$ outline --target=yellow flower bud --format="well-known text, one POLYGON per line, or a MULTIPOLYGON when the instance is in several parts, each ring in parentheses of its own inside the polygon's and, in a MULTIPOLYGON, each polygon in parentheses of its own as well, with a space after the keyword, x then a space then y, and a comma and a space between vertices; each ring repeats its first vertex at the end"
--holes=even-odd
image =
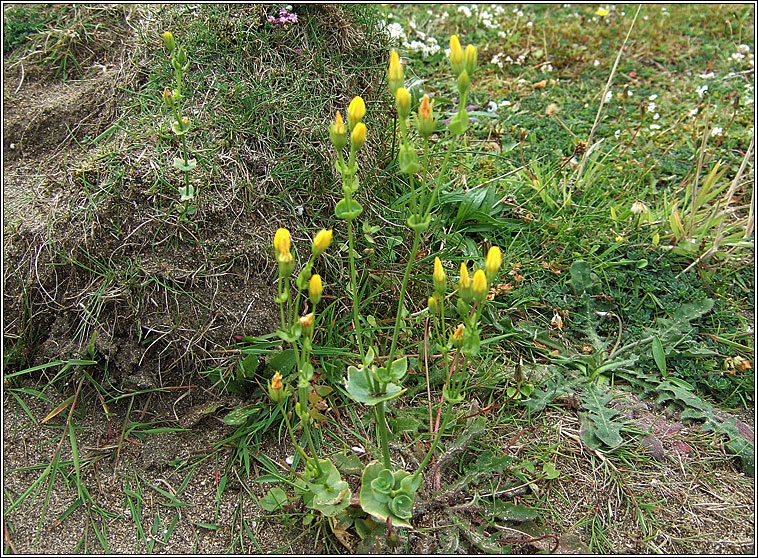
POLYGON ((312 249, 314 256, 318 256, 327 249, 330 245, 332 240, 333 234, 332 229, 326 230, 322 229, 322 230, 318 232, 314 238, 313 243, 312 249))
POLYGON ((392 50, 390 54, 390 59, 388 73, 388 81, 390 90, 394 96, 399 88, 403 86, 403 69, 396 51, 392 50))
POLYGON ((479 301, 483 301, 488 291, 488 285, 486 275, 483 270, 479 269, 474 273, 473 282, 473 291, 475 298, 479 301))
POLYGON ((473 76, 475 70, 477 66, 477 51, 476 47, 472 45, 468 45, 465 50, 464 56, 463 67, 468 72, 469 77, 473 76))
POLYGON ((341 151, 347 145, 347 129, 344 124, 342 117, 339 111, 337 111, 335 121, 331 124, 329 129, 331 141, 337 151, 341 151))
POLYGON ((276 231, 273 243, 275 249, 277 253, 277 257, 280 257, 290 253, 290 245, 291 243, 289 230, 285 228, 280 228, 276 231))
POLYGON ((492 246, 489 250, 486 258, 485 265, 488 280, 493 281, 499 270, 502 264, 502 253, 498 246, 492 246))
POLYGON ((434 284, 435 292, 441 296, 444 296, 446 288, 446 275, 442 267, 439 257, 435 257, 434 265, 433 280, 434 284))
POLYGON ((395 95, 396 101, 396 105, 398 112, 398 116, 403 119, 405 119, 409 117, 411 106, 411 97, 409 92, 403 86, 397 89, 395 95))
POLYGON ((175 47, 175 40, 172 33, 166 30, 162 35, 163 40, 166 47, 169 51, 173 51, 175 47))
POLYGON ((367 130, 365 124, 359 122, 354 128, 351 134, 351 139, 356 150, 360 149, 364 145, 366 137, 367 130))
POLYGON ((459 296, 461 296, 465 299, 470 292, 471 283, 467 268, 464 262, 462 261, 460 269, 459 292, 459 296))
POLYGON ((351 131, 362 119, 366 112, 366 107, 364 101, 360 96, 356 96, 351 102, 348 108, 348 124, 351 131))
POLYGON ((323 291, 323 287, 321 278, 319 274, 315 274, 311 276, 308 287, 310 302, 315 306, 320 302, 322 295, 323 291))
POLYGON ((434 133, 436 124, 433 115, 433 100, 431 103, 427 94, 425 94, 422 99, 418 111, 418 117, 416 120, 416 125, 419 133, 422 137, 427 138, 434 133))
POLYGON ((459 39, 457 35, 452 35, 449 42, 450 46, 450 59, 453 71, 456 77, 461 73, 464 55, 459 39))

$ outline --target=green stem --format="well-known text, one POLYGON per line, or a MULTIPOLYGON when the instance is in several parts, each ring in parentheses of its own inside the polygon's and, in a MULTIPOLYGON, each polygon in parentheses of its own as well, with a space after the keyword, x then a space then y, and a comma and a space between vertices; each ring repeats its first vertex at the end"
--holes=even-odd
POLYGON ((283 293, 282 288, 282 278, 280 274, 278 281, 278 299, 280 300, 279 304, 280 308, 281 321, 282 325, 282 330, 285 331, 287 330, 287 326, 285 318, 284 307, 284 302, 281 301, 282 293, 283 293))
MULTIPOLYGON (((359 316, 358 303, 358 291, 357 276, 354 257, 352 220, 347 220, 348 230, 349 252, 350 274, 351 273, 353 314, 355 331, 360 354, 362 359, 365 355, 362 342, 362 334, 359 316)), ((348 198, 348 205, 351 199, 348 198)))
POLYGON ((421 232, 418 230, 414 230, 414 238, 411 251, 403 279, 397 311, 392 341, 388 359, 387 366, 391 366, 395 352, 399 334, 400 324, 403 305, 408 282, 413 264, 415 261, 420 241, 421 232))
POLYGON ((299 445, 296 440, 294 433, 289 420, 286 414, 282 405, 278 401, 277 405, 285 420, 287 428, 289 434, 294 447, 300 454, 302 458, 306 461, 310 460, 309 456, 305 452, 299 445))
POLYGON ((391 470, 391 463, 388 442, 388 433, 386 424, 385 403, 382 401, 375 406, 375 416, 377 423, 377 428, 379 432, 379 436, 381 445, 382 455, 384 467, 391 470))

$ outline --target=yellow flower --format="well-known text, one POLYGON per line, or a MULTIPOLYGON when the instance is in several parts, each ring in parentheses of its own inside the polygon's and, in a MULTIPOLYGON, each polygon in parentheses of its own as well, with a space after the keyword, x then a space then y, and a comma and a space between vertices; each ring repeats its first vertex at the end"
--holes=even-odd
POLYGON ((453 71, 457 78, 462 68, 464 53, 457 35, 452 35, 449 42, 450 48, 450 59, 453 71))
POLYGON ((173 51, 175 47, 175 40, 172 33, 166 30, 162 35, 163 40, 166 47, 169 51, 173 51))
POLYGON ((463 65, 469 77, 473 76, 475 70, 477 66, 477 48, 472 45, 468 45, 465 50, 464 56, 464 60, 463 65))
POLYGON ((320 302, 322 295, 323 291, 323 287, 321 278, 319 274, 315 274, 311 276, 308 287, 310 302, 315 306, 320 302))
POLYGON ((610 12, 606 9, 602 8, 598 8, 598 9, 595 13, 596 16, 603 17, 607 16, 610 12))
POLYGON ((398 89, 403 86, 403 69, 398 56, 397 52, 393 49, 390 54, 390 59, 388 73, 388 79, 390 91, 395 95, 398 89))
POLYGON ((486 272, 489 280, 492 281, 497 274, 502 264, 502 253, 498 246, 492 246, 488 252, 485 263, 486 272))
POLYGON ((474 273, 473 282, 473 293, 477 300, 482 301, 485 297, 488 291, 488 285, 486 275, 483 270, 479 269, 474 273))
POLYGON ((446 288, 446 275, 442 267, 439 257, 435 257, 434 265, 433 278, 434 286, 435 290, 440 296, 444 296, 446 288))
POLYGON ((360 149, 365 143, 367 130, 365 124, 359 122, 354 128, 351 133, 351 139, 356 150, 360 149))
POLYGON ((411 97, 409 92, 404 87, 400 87, 395 91, 396 105, 399 117, 403 119, 408 118, 410 113, 411 105, 411 97))
POLYGON ((366 107, 364 101, 360 96, 356 96, 351 102, 348 108, 348 124, 351 131, 362 119, 366 112, 366 107))
POLYGON ((344 124, 341 114, 338 110, 336 113, 335 121, 329 126, 330 139, 337 151, 341 151, 347 145, 347 129, 344 124))
POLYGON ((313 243, 312 249, 313 253, 316 257, 326 250, 330 245, 332 240, 333 234, 332 229, 326 230, 323 229, 318 232, 314 238, 313 243))
POLYGON ((290 245, 291 243, 289 230, 285 228, 280 228, 276 231, 273 243, 275 249, 277 253, 277 257, 280 258, 283 256, 290 254, 290 245))

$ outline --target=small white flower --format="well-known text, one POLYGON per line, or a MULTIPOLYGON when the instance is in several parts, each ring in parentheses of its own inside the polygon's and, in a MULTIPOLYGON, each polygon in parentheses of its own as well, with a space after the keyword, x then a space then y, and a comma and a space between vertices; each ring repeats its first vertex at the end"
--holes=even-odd
POLYGON ((289 456, 285 458, 285 462, 289 465, 291 466, 293 464, 294 460, 294 456, 289 456))
POLYGON ((604 102, 609 102, 612 98, 612 91, 610 90, 609 89, 605 96, 604 102))
POLYGON ((553 67, 552 64, 547 64, 543 66, 543 71, 545 72, 549 72, 553 71, 553 67))
POLYGON ((653 117, 653 120, 658 120, 660 118, 660 114, 659 113, 655 113, 653 117))
POLYGON ((362 447, 358 446, 354 446, 350 449, 356 453, 362 454, 365 453, 365 449, 362 447))
POLYGON ((724 135, 723 134, 723 130, 722 128, 717 126, 718 127, 714 127, 711 132, 711 137, 720 136, 724 135))
POLYGON ((737 51, 742 54, 748 54, 750 51, 750 46, 746 44, 742 44, 737 47, 737 51))
POLYGON ((715 73, 713 72, 706 72, 708 73, 700 74, 697 76, 703 79, 712 79, 715 77, 715 73))
POLYGON ((596 59, 595 61, 594 59, 593 65, 596 67, 600 65, 600 61, 596 59))
POLYGON ((534 22, 530 21, 525 25, 529 28, 532 28, 534 24, 534 22))
POLYGON ((504 38, 506 37, 506 33, 504 31, 500 30, 497 34, 499 38, 504 38))
POLYGON ((699 109, 697 106, 689 111, 688 116, 691 117, 695 116, 699 111, 699 109))
POLYGON ((616 139, 618 139, 619 138, 621 134, 621 130, 619 129, 617 129, 614 134, 616 139))
POLYGON ((654 112, 656 108, 656 104, 653 102, 652 102, 647 105, 647 112, 654 112))
POLYGON ((459 6, 458 10, 456 11, 464 13, 465 16, 467 17, 471 17, 472 13, 470 9, 468 7, 464 6, 459 6))
POLYGON ((628 97, 632 97, 633 96, 633 92, 632 90, 628 90, 627 93, 628 97))
POLYGON ((486 110, 490 113, 495 113, 497 112, 498 104, 492 101, 489 101, 486 110))
POLYGON ((658 95, 656 94, 651 94, 648 98, 648 100, 653 101, 657 99, 658 97, 658 95))
POLYGON ((704 85, 697 87, 696 91, 699 97, 702 98, 707 90, 708 90, 708 85, 704 85))
POLYGON ((652 130, 657 130, 661 128, 662 127, 658 124, 653 123, 648 127, 652 130))

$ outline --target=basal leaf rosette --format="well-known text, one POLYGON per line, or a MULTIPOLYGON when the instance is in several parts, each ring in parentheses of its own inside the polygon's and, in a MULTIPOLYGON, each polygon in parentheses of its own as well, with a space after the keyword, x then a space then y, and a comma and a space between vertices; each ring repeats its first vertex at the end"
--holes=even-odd
POLYGON ((306 507, 316 510, 329 517, 336 515, 349 506, 351 494, 347 482, 343 481, 338 470, 329 459, 318 459, 322 474, 318 475, 312 467, 307 467, 301 479, 295 481, 297 492, 302 495, 306 507))
POLYGON ((390 517, 394 526, 411 528, 409 521, 412 517, 415 494, 421 482, 420 476, 415 479, 408 471, 398 470, 393 472, 385 468, 380 462, 376 461, 368 465, 364 471, 360 494, 360 502, 362 509, 383 524, 390 517))

